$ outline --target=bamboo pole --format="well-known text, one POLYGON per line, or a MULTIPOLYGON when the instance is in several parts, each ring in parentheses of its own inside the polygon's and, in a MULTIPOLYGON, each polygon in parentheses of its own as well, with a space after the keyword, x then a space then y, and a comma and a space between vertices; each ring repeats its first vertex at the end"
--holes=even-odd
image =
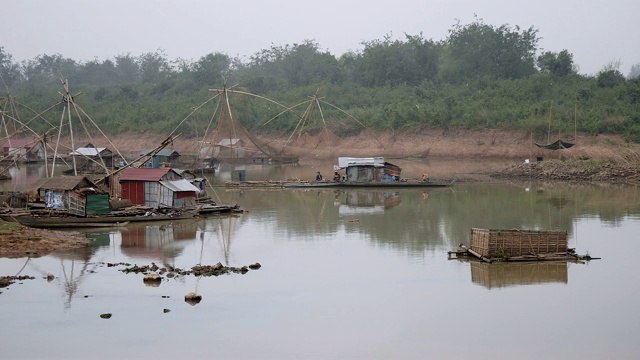
POLYGON ((471 254, 477 257, 483 261, 490 263, 492 262, 492 260, 486 257, 471 249, 464 245, 460 245, 460 247, 464 249, 471 254))
POLYGON ((552 102, 550 105, 549 115, 548 124, 548 138, 547 142, 549 145, 550 141, 551 125, 552 111, 552 102))
POLYGON ((577 103, 578 102, 574 103, 574 143, 577 142, 577 103))
POLYGON ((177 135, 166 139, 158 146, 145 154, 140 156, 136 159, 122 167, 107 175, 93 182, 97 185, 101 183, 106 179, 115 175, 128 168, 133 166, 133 164, 141 160, 141 159, 145 159, 144 163, 145 162, 174 141, 176 139, 182 135, 181 133, 177 135))

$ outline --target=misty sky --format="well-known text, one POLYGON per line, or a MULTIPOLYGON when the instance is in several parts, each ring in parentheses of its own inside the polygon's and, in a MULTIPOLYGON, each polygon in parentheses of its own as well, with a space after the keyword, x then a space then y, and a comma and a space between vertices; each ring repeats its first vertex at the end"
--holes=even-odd
POLYGON ((124 54, 136 56, 161 49, 171 61, 178 58, 196 60, 209 53, 218 52, 245 58, 272 45, 281 46, 313 40, 322 48, 336 56, 363 49, 361 42, 382 39, 387 35, 404 41, 404 34, 423 36, 436 41, 445 39, 448 31, 458 20, 463 24, 474 22, 474 13, 486 23, 497 27, 504 24, 525 29, 532 26, 539 30, 540 46, 546 51, 558 52, 566 48, 572 54, 581 74, 593 75, 609 63, 621 62, 620 71, 627 76, 632 65, 640 63, 640 0, 544 0, 530 1, 508 0, 407 0, 384 1, 378 0, 319 0, 315 1, 283 0, 206 1, 199 0, 1 0, 0 45, 17 61, 32 59, 41 54, 58 54, 78 61, 101 60, 124 54))

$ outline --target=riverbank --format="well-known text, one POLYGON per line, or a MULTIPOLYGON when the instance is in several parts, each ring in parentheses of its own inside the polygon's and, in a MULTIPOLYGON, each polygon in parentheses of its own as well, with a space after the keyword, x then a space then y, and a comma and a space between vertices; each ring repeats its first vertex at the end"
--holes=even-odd
POLYGON ((27 227, 14 222, 7 222, 0 220, 0 257, 18 258, 23 257, 38 257, 43 256, 53 251, 73 249, 83 247, 88 244, 88 240, 74 232, 58 231, 43 229, 39 229, 27 227))
POLYGON ((623 163, 619 163, 603 160, 578 159, 576 160, 553 160, 519 164, 508 167, 503 170, 489 174, 495 178, 524 179, 550 180, 561 181, 586 181, 609 182, 624 182, 636 185, 640 185, 640 168, 637 164, 623 163))
MULTIPOLYGON (((436 169, 430 169, 430 173, 460 181, 471 179, 478 181, 472 174, 480 174, 487 178, 614 182, 625 182, 640 186, 640 145, 625 142, 621 137, 610 135, 591 136, 577 133, 574 146, 569 149, 555 150, 541 149, 534 144, 530 135, 514 131, 456 129, 447 131, 439 129, 421 129, 417 131, 378 133, 376 142, 364 135, 339 142, 328 151, 313 150, 301 153, 300 163, 308 163, 321 160, 334 160, 339 156, 384 156, 390 158, 412 158, 428 160, 436 169), (503 160, 504 168, 479 170, 484 161, 503 160), (379 147, 379 143, 386 144, 383 150, 379 147)), ((86 246, 87 240, 79 237, 69 236, 68 232, 33 229, 13 223, 0 222, 0 256, 39 256, 48 252, 86 246)), ((113 144, 123 155, 135 155, 142 149, 154 148, 165 139, 166 135, 147 133, 126 133, 114 137, 113 144)), ((180 137, 170 147, 182 154, 197 154, 199 140, 180 137)), ((415 169, 406 169, 413 172, 420 173, 415 169)), ((106 143, 96 146, 111 146, 106 143)))
MULTIPOLYGON (((295 151, 301 162, 320 160, 334 160, 340 156, 365 157, 377 156, 392 157, 483 159, 516 159, 520 160, 541 158, 546 159, 581 159, 604 160, 616 163, 640 163, 640 144, 626 142, 622 137, 616 135, 562 134, 555 135, 576 145, 568 149, 556 150, 545 150, 536 146, 535 142, 544 143, 558 139, 536 138, 529 133, 520 131, 485 129, 487 130, 421 128, 404 130, 378 132, 374 133, 364 132, 356 136, 341 139, 336 137, 330 140, 332 146, 322 146, 319 138, 310 135, 305 137, 307 147, 303 147, 302 141, 297 142, 299 146, 295 151)), ((166 138, 166 134, 156 133, 136 133, 130 132, 111 137, 112 144, 94 144, 98 146, 115 147, 125 156, 136 156, 141 150, 155 148, 166 138)), ((193 137, 181 136, 168 146, 183 155, 193 155, 198 154, 203 139, 193 137)), ((280 140, 257 137, 264 143, 277 144, 280 140)), ((81 138, 76 143, 84 142, 81 138)))

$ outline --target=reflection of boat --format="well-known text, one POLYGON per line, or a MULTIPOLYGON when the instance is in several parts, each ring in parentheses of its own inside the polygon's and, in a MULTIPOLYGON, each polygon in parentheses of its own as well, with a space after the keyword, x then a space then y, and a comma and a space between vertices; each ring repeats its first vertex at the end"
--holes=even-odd
POLYGON ((196 215, 186 212, 181 214, 169 215, 130 216, 81 217, 45 217, 26 215, 6 215, 0 216, 1 220, 12 222, 17 222, 23 225, 32 227, 41 228, 100 227, 104 227, 123 226, 131 222, 172 221, 192 218, 196 215))
POLYGON ((370 214, 383 214, 386 209, 400 205, 401 199, 399 193, 394 191, 381 191, 355 190, 346 191, 346 204, 340 204, 339 211, 339 215, 370 214))

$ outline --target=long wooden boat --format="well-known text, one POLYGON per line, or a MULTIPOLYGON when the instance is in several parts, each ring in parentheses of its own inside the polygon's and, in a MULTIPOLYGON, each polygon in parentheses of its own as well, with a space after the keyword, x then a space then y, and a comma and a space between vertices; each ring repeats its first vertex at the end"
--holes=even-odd
POLYGON ((237 205, 221 205, 209 204, 205 204, 198 207, 196 211, 199 215, 203 216, 215 214, 230 213, 241 213, 244 211, 237 205))
POLYGON ((421 188, 428 187, 449 187, 454 185, 455 180, 445 182, 427 181, 410 181, 388 182, 353 182, 349 181, 345 182, 330 181, 326 182, 294 182, 284 183, 282 187, 289 188, 412 188, 417 187, 421 188))
POLYGON ((455 180, 445 181, 431 181, 409 180, 394 182, 347 182, 325 181, 286 181, 267 180, 263 181, 225 181, 225 187, 234 188, 412 188, 417 187, 421 188, 432 187, 449 187, 455 185, 455 180))
POLYGON ((0 219, 10 222, 17 222, 26 226, 40 228, 70 228, 93 227, 106 227, 123 226, 132 222, 144 222, 167 221, 171 221, 194 218, 196 215, 190 212, 185 212, 178 215, 153 215, 145 216, 141 215, 131 216, 107 216, 85 217, 42 216, 22 215, 1 215, 0 219))

